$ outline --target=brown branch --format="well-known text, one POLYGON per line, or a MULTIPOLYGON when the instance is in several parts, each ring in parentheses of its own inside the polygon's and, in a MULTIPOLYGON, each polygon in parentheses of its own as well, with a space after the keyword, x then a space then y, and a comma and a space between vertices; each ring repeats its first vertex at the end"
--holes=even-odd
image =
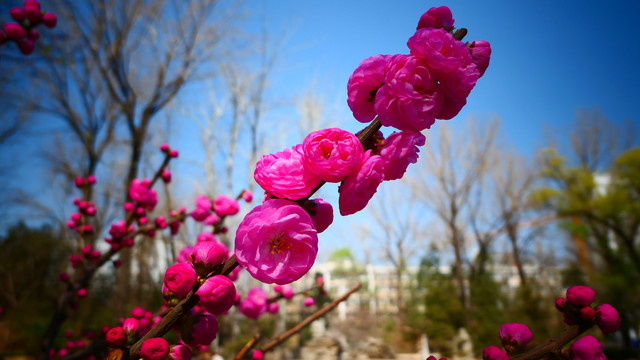
POLYGON ((281 334, 277 336, 262 348, 260 350, 264 353, 269 351, 296 333, 300 331, 305 327, 331 310, 339 304, 361 288, 361 284, 359 283, 349 290, 349 291, 325 306, 292 328, 281 334))
POLYGON ((250 339, 236 355, 233 360, 241 360, 245 355, 255 344, 259 339, 260 338, 260 334, 255 334, 252 339, 250 339))
POLYGON ((593 324, 587 323, 586 324, 574 325, 565 330, 565 331, 555 338, 548 340, 544 343, 522 354, 520 354, 510 358, 512 360, 529 360, 540 359, 555 351, 560 350, 567 344, 592 327, 593 327, 593 324))

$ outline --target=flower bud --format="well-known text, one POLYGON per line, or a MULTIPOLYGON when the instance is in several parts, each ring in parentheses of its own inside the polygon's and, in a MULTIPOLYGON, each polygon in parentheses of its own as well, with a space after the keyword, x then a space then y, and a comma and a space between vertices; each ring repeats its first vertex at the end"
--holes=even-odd
POLYGON ((173 149, 172 148, 169 152, 169 156, 173 158, 177 158, 178 156, 179 155, 177 150, 173 149))
POLYGON ((219 265, 225 262, 227 255, 224 247, 215 241, 200 241, 193 246, 192 259, 196 272, 201 276, 206 276, 213 270, 215 266, 219 265))
POLYGON ((28 55, 32 53, 34 49, 34 45, 33 41, 29 40, 24 40, 19 42, 18 41, 18 45, 19 49, 23 55, 28 55))
POLYGON ((12 18, 16 21, 20 22, 24 20, 26 16, 22 8, 18 7, 17 7, 10 9, 10 14, 12 18))
POLYGON ((201 345, 208 345, 216 338, 218 331, 218 321, 216 317, 210 314, 205 313, 203 314, 199 314, 188 320, 189 324, 183 327, 181 333, 181 337, 185 344, 192 346, 201 345))
POLYGON ((255 360, 263 360, 264 355, 262 351, 260 350, 254 350, 252 354, 252 359, 255 360))
POLYGON ((596 295, 595 291, 591 288, 587 286, 578 285, 568 288, 566 294, 567 300, 570 304, 579 309, 583 307, 591 305, 595 300, 596 295))
POLYGON ((105 336, 106 341, 108 346, 112 348, 119 348, 125 343, 126 339, 126 333, 122 327, 114 327, 107 332, 105 336))
POLYGON ((170 266, 166 271, 164 279, 164 283, 168 289, 181 299, 184 299, 191 290, 196 281, 197 275, 192 265, 188 263, 181 263, 170 266))
POLYGON ((74 180, 75 185, 76 187, 81 188, 84 184, 84 180, 81 176, 77 176, 74 180))
POLYGON ((241 195, 242 199, 247 202, 251 202, 253 198, 253 195, 251 191, 245 190, 244 190, 241 195))
POLYGON ((313 306, 315 303, 315 301, 313 297, 306 297, 304 300, 304 305, 307 307, 313 306))
POLYGON ((181 345, 176 345, 171 347, 170 353, 169 355, 170 359, 175 360, 190 360, 192 356, 192 353, 189 347, 185 345, 179 344, 181 345))
POLYGON ((27 19, 32 23, 40 22, 38 21, 42 20, 43 15, 39 7, 37 6, 33 6, 30 4, 25 4, 24 9, 25 14, 27 19))
POLYGON ((80 288, 76 293, 76 295, 80 298, 85 298, 88 294, 88 293, 87 289, 83 288, 80 288))
POLYGON ((491 345, 483 349, 483 360, 509 360, 508 356, 507 355, 503 350, 496 346, 491 345))
POLYGON ((170 183, 171 181, 171 173, 169 170, 165 169, 163 169, 161 176, 164 182, 166 183, 170 183))
POLYGON ((149 338, 143 342, 140 351, 140 356, 145 360, 165 360, 169 353, 170 348, 168 343, 165 339, 161 338, 149 338))
POLYGON ((289 285, 283 285, 282 290, 282 294, 284 298, 289 299, 293 298, 294 294, 292 287, 289 285))
POLYGON ((53 28, 56 26, 57 22, 57 18, 55 14, 50 12, 48 12, 43 15, 43 19, 42 19, 45 26, 49 28, 53 28))
POLYGON ((615 332, 620 328, 621 324, 621 320, 617 311, 614 307, 608 304, 602 304, 597 307, 595 313, 595 317, 597 326, 601 329, 602 332, 606 334, 615 332))
POLYGON ((571 360, 607 360, 602 351, 602 346, 595 337, 588 335, 579 339, 572 344, 570 348, 571 360))
POLYGON ((139 323, 138 319, 134 318, 126 318, 124 322, 122 326, 122 327, 127 335, 135 333, 137 334, 139 327, 139 323))
POLYGON ((596 313, 594 309, 590 306, 587 306, 580 309, 580 315, 583 319, 588 320, 590 320, 594 318, 596 313))
POLYGON ((168 144, 166 143, 162 143, 164 144, 161 144, 159 148, 162 152, 166 152, 170 149, 168 144))
POLYGON ((235 302, 237 292, 235 286, 231 280, 225 276, 221 275, 216 275, 206 280, 195 293, 200 297, 200 305, 208 312, 212 314, 221 314, 227 312, 232 307, 235 302))
POLYGON ((268 304, 267 311, 272 314, 274 314, 278 313, 279 309, 279 304, 276 302, 272 302, 268 304))
POLYGON ((500 327, 499 334, 501 342, 509 355, 514 355, 525 347, 532 340, 533 334, 525 324, 513 323, 511 324, 504 324, 500 327))

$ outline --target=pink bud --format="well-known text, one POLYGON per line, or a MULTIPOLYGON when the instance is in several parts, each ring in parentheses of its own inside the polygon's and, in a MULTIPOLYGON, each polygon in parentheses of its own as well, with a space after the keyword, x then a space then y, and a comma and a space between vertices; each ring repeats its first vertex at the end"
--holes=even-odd
POLYGON ((171 181, 171 172, 169 170, 165 169, 162 172, 162 178, 165 183, 170 183, 171 181))
POLYGON ((221 314, 227 312, 232 307, 235 302, 236 294, 236 289, 234 284, 228 277, 221 275, 216 275, 207 279, 198 290, 196 293, 200 298, 200 304, 208 312, 212 314, 221 314))
POLYGON ((526 325, 518 323, 513 323, 509 324, 504 324, 500 327, 499 334, 500 339, 508 354, 511 355, 516 354, 520 350, 524 349, 527 344, 531 342, 533 335, 532 333, 526 325))
POLYGON ((283 292, 282 291, 282 285, 279 285, 277 284, 273 286, 273 288, 274 292, 279 293, 283 292))
POLYGON ((562 297, 560 297, 555 300, 555 306, 560 312, 564 312, 566 305, 566 299, 562 297))
POLYGON ((75 199, 74 197, 73 204, 77 206, 78 206, 81 201, 81 199, 77 197, 75 199))
POLYGON ((92 245, 90 244, 86 244, 81 250, 81 251, 84 256, 88 256, 92 250, 92 245))
POLYGON ((267 311, 272 314, 274 314, 278 313, 279 309, 279 304, 276 302, 272 302, 268 304, 268 306, 267 311))
POLYGON ((65 330, 64 336, 69 339, 73 337, 73 331, 69 330, 67 330, 66 332, 65 330))
POLYGON ((251 202, 253 197, 252 191, 244 190, 241 196, 243 200, 247 202, 251 202))
POLYGON ((22 8, 16 7, 12 9, 11 8, 10 13, 11 17, 15 20, 19 22, 20 22, 24 20, 26 15, 25 14, 22 8))
POLYGON ((85 298, 88 294, 88 293, 87 289, 83 288, 82 288, 78 290, 76 294, 79 298, 85 298))
POLYGON ((119 268, 122 265, 122 261, 118 259, 119 260, 115 260, 113 261, 113 265, 115 268, 119 268))
POLYGON ((125 333, 130 334, 138 333, 137 332, 139 328, 139 323, 138 319, 134 318, 126 318, 124 322, 122 326, 122 327, 125 331, 125 333))
POLYGON ((24 7, 24 11, 27 18, 31 23, 35 23, 40 21, 41 19, 42 21, 42 13, 39 7, 40 6, 33 6, 27 3, 24 7))
POLYGON ((168 342, 163 338, 151 338, 143 341, 140 351, 140 356, 145 360, 165 360, 169 353, 170 348, 168 342))
POLYGON ((99 250, 93 250, 90 254, 91 258, 96 259, 100 257, 101 253, 99 250))
POLYGON ((126 339, 126 333, 122 327, 114 327, 107 332, 105 338, 108 346, 112 348, 119 348, 125 343, 126 339))
POLYGON ((596 338, 592 336, 588 335, 577 340, 570 348, 571 360, 607 360, 602 351, 603 350, 602 346, 596 338))
POLYGON ((175 158, 179 157, 178 156, 178 151, 174 149, 170 150, 169 153, 170 157, 175 158))
POLYGON ((94 175, 93 176, 92 174, 88 176, 87 179, 86 179, 89 184, 92 185, 96 183, 96 179, 94 175))
POLYGON ((74 349, 75 347, 75 342, 73 341, 67 341, 66 346, 67 349, 70 350, 74 349))
POLYGON ((496 346, 491 345, 483 349, 483 360, 509 360, 508 356, 507 355, 503 350, 496 346))
POLYGON ((82 215, 79 213, 73 213, 71 216, 71 220, 76 221, 74 222, 79 222, 81 219, 82 215))
POLYGON ((34 49, 34 45, 33 41, 29 40, 24 40, 17 43, 20 50, 23 55, 28 55, 32 53, 34 49))
POLYGON ((596 314, 595 310, 591 307, 589 306, 587 306, 580 309, 580 314, 582 318, 586 320, 590 320, 594 318, 596 314))
POLYGON ((143 307, 134 307, 136 308, 132 309, 132 316, 135 318, 139 318, 137 319, 144 317, 146 312, 143 307))
POLYGON ((75 178, 74 181, 76 187, 81 188, 84 184, 84 179, 80 176, 79 176, 75 178))
POLYGON ((86 209, 86 214, 89 216, 94 216, 96 212, 95 207, 91 206, 86 209))
POLYGON ((566 294, 567 300, 570 304, 579 309, 583 307, 591 305, 595 300, 596 295, 595 291, 591 288, 587 286, 578 285, 568 288, 566 294))
POLYGON ((315 303, 315 301, 313 297, 306 297, 304 300, 304 305, 307 307, 313 306, 315 303))
POLYGON ((40 5, 39 1, 35 0, 25 0, 23 4, 23 6, 34 6, 39 9, 40 9, 40 5))
POLYGON ((282 290, 282 296, 283 294, 284 298, 289 299, 293 298, 294 294, 292 287, 289 285, 283 285, 282 290))
POLYGON ((76 223, 74 221, 70 220, 67 223, 67 227, 71 229, 73 229, 76 225, 76 223))
POLYGON ((601 330, 605 334, 616 332, 620 328, 621 324, 621 320, 617 311, 614 307, 608 304, 602 304, 597 307, 595 316, 597 325, 601 330))
POLYGON ((169 358, 173 360, 190 360, 192 356, 192 353, 189 347, 185 345, 181 344, 173 346, 172 346, 170 351, 169 358))
POLYGON ((255 360, 263 360, 264 355, 262 351, 260 350, 254 350, 252 354, 252 359, 255 360))
POLYGON ((53 28, 56 26, 57 22, 57 18, 55 14, 50 12, 48 12, 43 15, 43 19, 42 19, 45 26, 49 28, 53 28))
POLYGON ((203 314, 199 314, 195 316, 195 322, 192 328, 181 332, 181 338, 186 344, 191 346, 202 345, 208 345, 216 338, 218 331, 218 321, 216 317, 210 314, 205 313, 203 314))
POLYGON ((92 225, 86 224, 84 226, 83 224, 82 231, 85 233, 93 233, 93 229, 92 225))
POLYGON ((179 212, 183 214, 187 213, 186 212, 186 208, 185 206, 181 206, 179 209, 179 212))
POLYGON ((170 266, 167 270, 164 279, 164 283, 171 292, 175 293, 178 298, 183 299, 191 290, 196 281, 197 275, 193 267, 190 263, 180 263, 170 266))
POLYGON ((83 211, 88 207, 88 203, 85 201, 79 201, 77 205, 80 210, 83 211))
POLYGON ((148 218, 143 216, 138 219, 139 224, 142 225, 146 225, 148 222, 148 218))
POLYGON ((169 149, 169 145, 167 143, 163 143, 162 145, 161 143, 160 150, 163 152, 167 152, 169 149))
POLYGON ((134 204, 130 203, 131 202, 126 202, 124 205, 124 209, 126 212, 130 212, 134 211, 135 207, 134 204))
POLYGON ((61 273, 59 277, 60 277, 60 280, 64 282, 68 282, 70 278, 69 274, 65 272, 61 273))
POLYGON ((81 340, 76 341, 75 346, 78 348, 82 348, 86 346, 86 345, 85 341, 81 339, 81 340))
POLYGON ((25 29, 23 27, 16 23, 8 23, 2 26, 2 30, 7 38, 11 40, 18 41, 27 37, 27 33, 25 29))
POLYGON ((65 348, 63 348, 58 351, 58 356, 60 357, 64 357, 68 355, 68 350, 65 348))
POLYGON ((202 276, 206 276, 212 271, 214 267, 225 262, 227 256, 226 249, 220 244, 215 241, 202 241, 194 244, 192 255, 193 262, 197 272, 202 276))

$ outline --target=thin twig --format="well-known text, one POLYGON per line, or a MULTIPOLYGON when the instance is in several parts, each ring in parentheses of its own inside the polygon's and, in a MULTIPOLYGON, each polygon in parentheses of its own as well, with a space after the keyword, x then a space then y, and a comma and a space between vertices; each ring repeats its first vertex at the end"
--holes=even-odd
POLYGON ((244 356, 255 344, 259 339, 260 338, 260 334, 256 334, 250 339, 236 355, 233 360, 241 360, 244 356))
POLYGON ((567 344, 592 327, 594 325, 590 323, 584 323, 586 324, 575 325, 571 326, 555 338, 548 340, 544 343, 522 354, 520 354, 510 358, 512 360, 529 360, 540 359, 555 351, 560 349, 567 344))

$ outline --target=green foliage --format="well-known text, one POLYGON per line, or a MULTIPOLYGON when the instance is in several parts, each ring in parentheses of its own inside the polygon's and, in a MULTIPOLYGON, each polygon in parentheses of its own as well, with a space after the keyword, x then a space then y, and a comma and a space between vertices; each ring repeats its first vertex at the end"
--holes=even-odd
POLYGON ((491 273, 486 273, 470 283, 471 291, 471 310, 469 316, 469 330, 473 343, 475 352, 479 354, 484 347, 491 345, 496 345, 496 341, 498 336, 498 330, 505 321, 504 306, 504 296, 501 291, 500 285, 494 280, 491 273))

